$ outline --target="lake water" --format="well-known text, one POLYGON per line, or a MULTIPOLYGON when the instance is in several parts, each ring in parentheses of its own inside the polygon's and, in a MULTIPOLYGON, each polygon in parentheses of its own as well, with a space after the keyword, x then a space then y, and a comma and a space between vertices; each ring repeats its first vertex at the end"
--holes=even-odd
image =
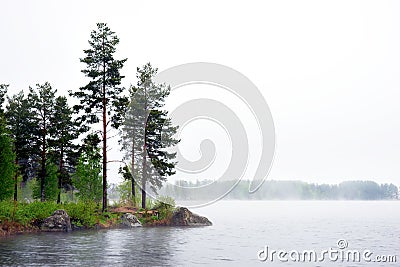
MULTIPOLYGON (((45 266, 49 265, 104 266, 278 266, 398 266, 400 261, 400 201, 383 202, 309 201, 221 201, 209 206, 195 209, 194 212, 208 217, 215 224, 211 227, 189 228, 139 228, 123 230, 84 231, 68 233, 46 233, 22 235, 0 239, 0 266, 45 266), (270 258, 265 261, 260 261, 257 254, 267 246, 269 250, 283 250, 287 252, 293 251, 314 250, 320 255, 321 251, 331 248, 338 249, 337 242, 340 238, 346 240, 348 247, 342 250, 358 250, 362 252, 367 249, 372 252, 372 260, 377 255, 397 255, 397 263, 362 262, 358 263, 337 261, 333 262, 326 256, 325 261, 301 263, 291 261, 283 262, 275 259, 271 262, 270 258)), ((290 254, 295 258, 296 254, 290 254)))

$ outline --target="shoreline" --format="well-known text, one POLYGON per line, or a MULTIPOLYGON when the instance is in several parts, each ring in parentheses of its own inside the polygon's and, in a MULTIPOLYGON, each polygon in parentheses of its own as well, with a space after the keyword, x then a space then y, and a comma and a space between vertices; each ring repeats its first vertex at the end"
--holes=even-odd
POLYGON ((78 225, 77 221, 73 221, 65 211, 66 210, 55 210, 52 215, 43 220, 34 219, 32 223, 26 225, 16 222, 0 221, 0 238, 5 238, 23 234, 36 233, 67 233, 83 231, 115 229, 130 229, 138 227, 146 227, 150 228, 157 227, 188 227, 211 226, 212 224, 207 218, 193 213, 188 209, 184 207, 172 207, 174 208, 169 210, 162 216, 154 216, 154 212, 160 212, 155 210, 147 211, 143 213, 135 212, 108 212, 106 216, 109 217, 104 221, 100 221, 99 218, 93 226, 78 225), (50 228, 45 226, 46 221, 53 218, 60 219, 58 212, 63 211, 66 214, 61 219, 63 226, 58 228, 54 225, 50 228), (68 228, 64 227, 68 224, 68 228))

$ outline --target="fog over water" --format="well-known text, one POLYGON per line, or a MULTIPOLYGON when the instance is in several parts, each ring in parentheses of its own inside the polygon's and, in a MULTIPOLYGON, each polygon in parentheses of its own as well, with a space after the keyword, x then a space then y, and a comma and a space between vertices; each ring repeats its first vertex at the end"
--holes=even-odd
MULTIPOLYGON (((349 246, 345 250, 358 250, 362 252, 367 249, 373 252, 373 257, 380 255, 397 255, 397 263, 368 263, 372 266, 397 266, 400 257, 398 247, 400 240, 400 229, 397 224, 400 219, 400 202, 396 201, 385 202, 361 201, 234 201, 222 201, 192 211, 208 217, 213 223, 212 227, 190 228, 172 228, 168 227, 148 228, 139 228, 124 230, 79 231, 70 233, 47 233, 22 235, 0 240, 0 266, 44 266, 48 265, 111 266, 256 266, 299 266, 298 262, 281 262, 275 258, 271 263, 270 258, 265 262, 258 260, 258 252, 268 246, 269 250, 279 250, 292 251, 315 250, 318 255, 325 249, 338 249, 337 243, 339 239, 345 240, 349 246)), ((306 263, 307 266, 365 266, 367 262, 351 263, 338 261, 332 263, 327 256, 323 262, 306 263)))

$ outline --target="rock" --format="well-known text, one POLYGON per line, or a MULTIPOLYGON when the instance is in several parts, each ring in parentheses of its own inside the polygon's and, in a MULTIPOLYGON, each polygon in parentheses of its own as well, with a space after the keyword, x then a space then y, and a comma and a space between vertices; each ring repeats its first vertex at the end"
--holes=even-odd
POLYGON ((72 222, 71 221, 72 231, 81 230, 87 229, 84 227, 85 226, 75 224, 72 222))
POLYGON ((41 226, 41 230, 43 231, 52 232, 68 232, 72 230, 71 224, 69 216, 65 210, 56 210, 51 216, 45 219, 41 226))
POLYGON ((133 214, 129 213, 126 213, 122 215, 120 219, 121 219, 121 225, 127 227, 141 227, 142 225, 138 219, 133 214))
POLYGON ((211 226, 212 224, 207 218, 193 213, 186 208, 184 207, 177 207, 174 212, 171 221, 171 225, 174 226, 211 226))

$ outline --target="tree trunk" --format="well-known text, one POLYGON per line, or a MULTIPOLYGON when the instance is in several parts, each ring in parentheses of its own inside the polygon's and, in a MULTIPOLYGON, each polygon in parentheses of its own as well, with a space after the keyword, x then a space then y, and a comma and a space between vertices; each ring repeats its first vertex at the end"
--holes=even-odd
POLYGON ((143 155, 142 162, 142 184, 141 188, 142 196, 142 208, 145 209, 146 209, 146 172, 147 172, 146 165, 146 135, 144 135, 143 155))
POLYGON ((146 198, 145 183, 145 179, 142 179, 142 190, 141 188, 142 196, 142 208, 145 209, 146 209, 146 198))
MULTIPOLYGON (((106 118, 107 120, 106 107, 106 99, 104 95, 103 100, 103 197, 102 210, 103 212, 107 210, 107 125, 106 118)), ((105 92, 105 89, 102 91, 105 92)), ((102 86, 105 87, 105 85, 102 86)))
POLYGON ((14 183, 14 201, 16 202, 18 199, 18 173, 19 175, 18 168, 18 160, 16 157, 15 162, 15 164, 16 168, 17 168, 15 172, 14 183))
POLYGON ((142 172, 142 184, 141 188, 142 196, 142 208, 145 209, 146 209, 146 173, 146 143, 144 143, 143 152, 142 172))
MULTIPOLYGON (((103 59, 103 79, 102 83, 103 89, 103 97, 102 101, 103 109, 103 195, 102 210, 104 213, 107 209, 107 109, 106 88, 106 72, 105 59, 103 59)), ((103 38, 103 51, 104 49, 104 36, 103 38)))
POLYGON ((61 201, 61 193, 62 181, 61 181, 63 174, 63 166, 64 148, 62 144, 60 154, 59 170, 58 183, 58 188, 59 190, 57 200, 58 205, 61 201))
POLYGON ((42 139, 43 144, 42 145, 42 150, 41 161, 42 159, 41 166, 41 177, 40 186, 41 198, 41 202, 44 202, 45 200, 45 185, 46 167, 46 128, 44 128, 44 133, 42 139))
POLYGON ((147 122, 146 118, 147 112, 147 88, 148 87, 144 86, 144 101, 145 99, 144 106, 144 113, 145 115, 144 120, 145 118, 144 124, 143 145, 143 150, 142 169, 142 208, 145 209, 146 207, 146 171, 147 173, 146 166, 146 135, 147 137, 146 130, 147 122))
POLYGON ((134 169, 134 153, 135 149, 134 142, 135 141, 133 137, 132 144, 132 152, 131 165, 132 163, 131 172, 131 194, 133 201, 134 206, 136 207, 136 201, 135 186, 134 169))

